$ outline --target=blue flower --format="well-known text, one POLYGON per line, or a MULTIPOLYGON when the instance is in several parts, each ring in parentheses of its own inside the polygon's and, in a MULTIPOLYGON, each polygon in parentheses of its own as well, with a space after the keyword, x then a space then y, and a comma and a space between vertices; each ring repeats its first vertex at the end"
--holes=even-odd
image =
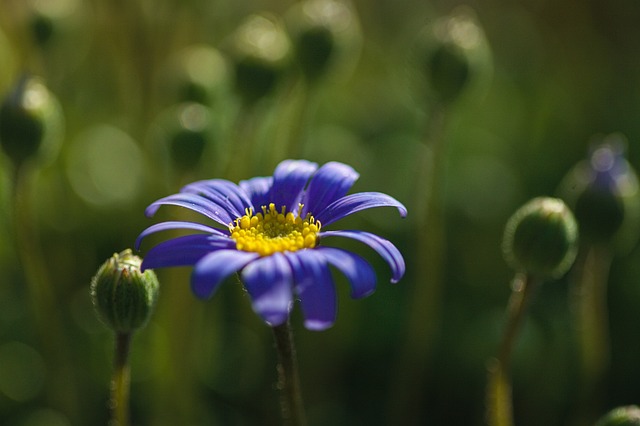
POLYGON ((396 207, 402 217, 406 216, 406 208, 391 196, 376 191, 346 195, 360 175, 350 166, 337 162, 329 162, 318 168, 317 164, 302 160, 285 160, 278 165, 272 177, 256 177, 236 184, 222 179, 203 180, 186 185, 180 192, 152 203, 145 211, 147 216, 153 216, 161 205, 175 205, 190 209, 221 225, 223 229, 200 223, 181 221, 169 221, 152 225, 140 234, 136 242, 136 249, 146 236, 161 231, 179 229, 199 232, 163 241, 149 250, 144 259, 142 269, 178 266, 194 266, 191 278, 192 290, 198 298, 210 298, 227 277, 238 271, 251 298, 254 311, 273 327, 287 321, 295 297, 300 300, 306 329, 323 330, 334 324, 337 313, 337 297, 330 266, 335 267, 345 275, 351 284, 351 296, 359 299, 375 291, 376 275, 371 265, 357 254, 323 244, 335 237, 352 239, 368 245, 387 262, 391 270, 391 282, 398 282, 405 273, 404 259, 396 247, 389 241, 371 233, 354 230, 324 230, 327 226, 353 213, 369 208, 387 206, 396 207))

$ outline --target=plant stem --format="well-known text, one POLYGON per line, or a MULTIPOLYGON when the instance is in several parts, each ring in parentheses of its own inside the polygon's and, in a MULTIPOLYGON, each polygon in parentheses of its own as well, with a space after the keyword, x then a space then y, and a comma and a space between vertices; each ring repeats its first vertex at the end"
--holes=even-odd
POLYGON ((278 357, 278 388, 281 392, 280 401, 283 420, 285 425, 292 426, 301 426, 306 425, 306 421, 301 392, 295 349, 291 328, 288 320, 281 325, 272 328, 278 357))
POLYGON ((128 360, 131 338, 131 333, 116 333, 114 364, 114 368, 111 391, 111 402, 110 406, 112 410, 112 424, 115 426, 129 426, 129 414, 130 374, 130 368, 128 360))
POLYGON ((515 276, 512 286, 512 291, 507 308, 507 320, 497 357, 491 361, 489 368, 489 376, 487 394, 487 421, 490 426, 512 426, 513 422, 510 379, 508 374, 511 357, 517 336, 522 324, 531 299, 536 287, 536 281, 528 274, 515 276))

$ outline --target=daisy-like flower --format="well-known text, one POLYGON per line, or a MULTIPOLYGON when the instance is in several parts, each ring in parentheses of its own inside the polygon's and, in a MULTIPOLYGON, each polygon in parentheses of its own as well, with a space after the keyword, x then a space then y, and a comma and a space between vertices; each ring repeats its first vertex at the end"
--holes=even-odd
POLYGON ((191 209, 223 227, 184 221, 169 221, 152 225, 141 233, 136 242, 136 249, 146 236, 160 231, 182 229, 199 232, 163 241, 150 249, 144 258, 142 269, 178 266, 194 266, 191 278, 192 290, 198 298, 210 298, 227 276, 239 271, 243 283, 251 298, 254 311, 271 326, 281 325, 287 320, 295 298, 300 300, 306 329, 323 330, 334 324, 337 313, 337 297, 330 265, 342 272, 351 283, 351 297, 360 298, 370 295, 375 289, 376 275, 371 265, 357 254, 324 244, 330 240, 341 237, 356 240, 372 248, 387 262, 391 270, 391 282, 398 282, 405 273, 404 259, 396 247, 389 241, 371 233, 355 230, 325 230, 329 225, 355 212, 375 207, 389 206, 397 208, 403 218, 407 209, 391 196, 376 192, 365 192, 346 195, 360 175, 349 165, 331 161, 322 166, 303 160, 285 160, 278 165, 272 177, 256 177, 236 184, 222 179, 203 180, 186 185, 180 192, 152 203, 146 210, 146 216, 153 216, 162 205, 174 205, 191 209))

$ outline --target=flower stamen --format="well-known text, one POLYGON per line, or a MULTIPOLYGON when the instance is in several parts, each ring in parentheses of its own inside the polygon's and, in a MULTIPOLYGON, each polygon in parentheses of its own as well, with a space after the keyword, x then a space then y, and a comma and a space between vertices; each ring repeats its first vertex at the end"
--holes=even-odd
POLYGON ((292 212, 287 212, 284 205, 279 212, 273 202, 267 206, 262 206, 262 211, 254 214, 252 208, 246 208, 244 216, 236 219, 229 226, 231 238, 235 240, 237 250, 259 253, 262 256, 267 256, 276 252, 295 251, 306 248, 314 248, 317 243, 317 235, 322 225, 309 213, 303 218, 301 217, 303 205, 299 204, 297 215, 292 212))

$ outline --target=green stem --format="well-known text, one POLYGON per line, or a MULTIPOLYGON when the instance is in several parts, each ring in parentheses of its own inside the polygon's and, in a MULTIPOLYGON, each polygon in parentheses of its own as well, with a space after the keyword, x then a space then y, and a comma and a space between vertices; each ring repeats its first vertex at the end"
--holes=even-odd
POLYGON ((281 325, 272 328, 278 357, 278 388, 281 392, 280 401, 283 420, 285 425, 292 426, 301 426, 306 425, 306 421, 301 392, 297 363, 294 343, 289 320, 281 325))
POLYGON ((111 398, 112 420, 111 424, 115 426, 129 426, 129 405, 130 383, 130 368, 128 360, 131 338, 131 333, 116 333, 114 364, 111 392, 111 398))
POLYGON ((444 277, 446 226, 442 202, 445 182, 445 165, 447 157, 445 135, 447 112, 444 107, 436 106, 431 113, 424 138, 424 149, 421 156, 416 157, 417 182, 425 187, 416 202, 414 211, 418 236, 415 242, 417 267, 416 271, 417 277, 410 291, 407 325, 398 357, 395 361, 394 374, 392 379, 390 404, 388 414, 389 422, 420 426, 425 423, 421 416, 424 384, 435 338, 440 326, 439 319, 442 284, 444 277))
POLYGON ((518 333, 521 327, 530 302, 537 286, 535 281, 530 274, 516 276, 512 285, 512 292, 508 303, 506 324, 497 356, 491 363, 489 367, 489 376, 487 392, 487 418, 489 426, 513 426, 511 391, 510 381, 508 373, 512 354, 518 333))

